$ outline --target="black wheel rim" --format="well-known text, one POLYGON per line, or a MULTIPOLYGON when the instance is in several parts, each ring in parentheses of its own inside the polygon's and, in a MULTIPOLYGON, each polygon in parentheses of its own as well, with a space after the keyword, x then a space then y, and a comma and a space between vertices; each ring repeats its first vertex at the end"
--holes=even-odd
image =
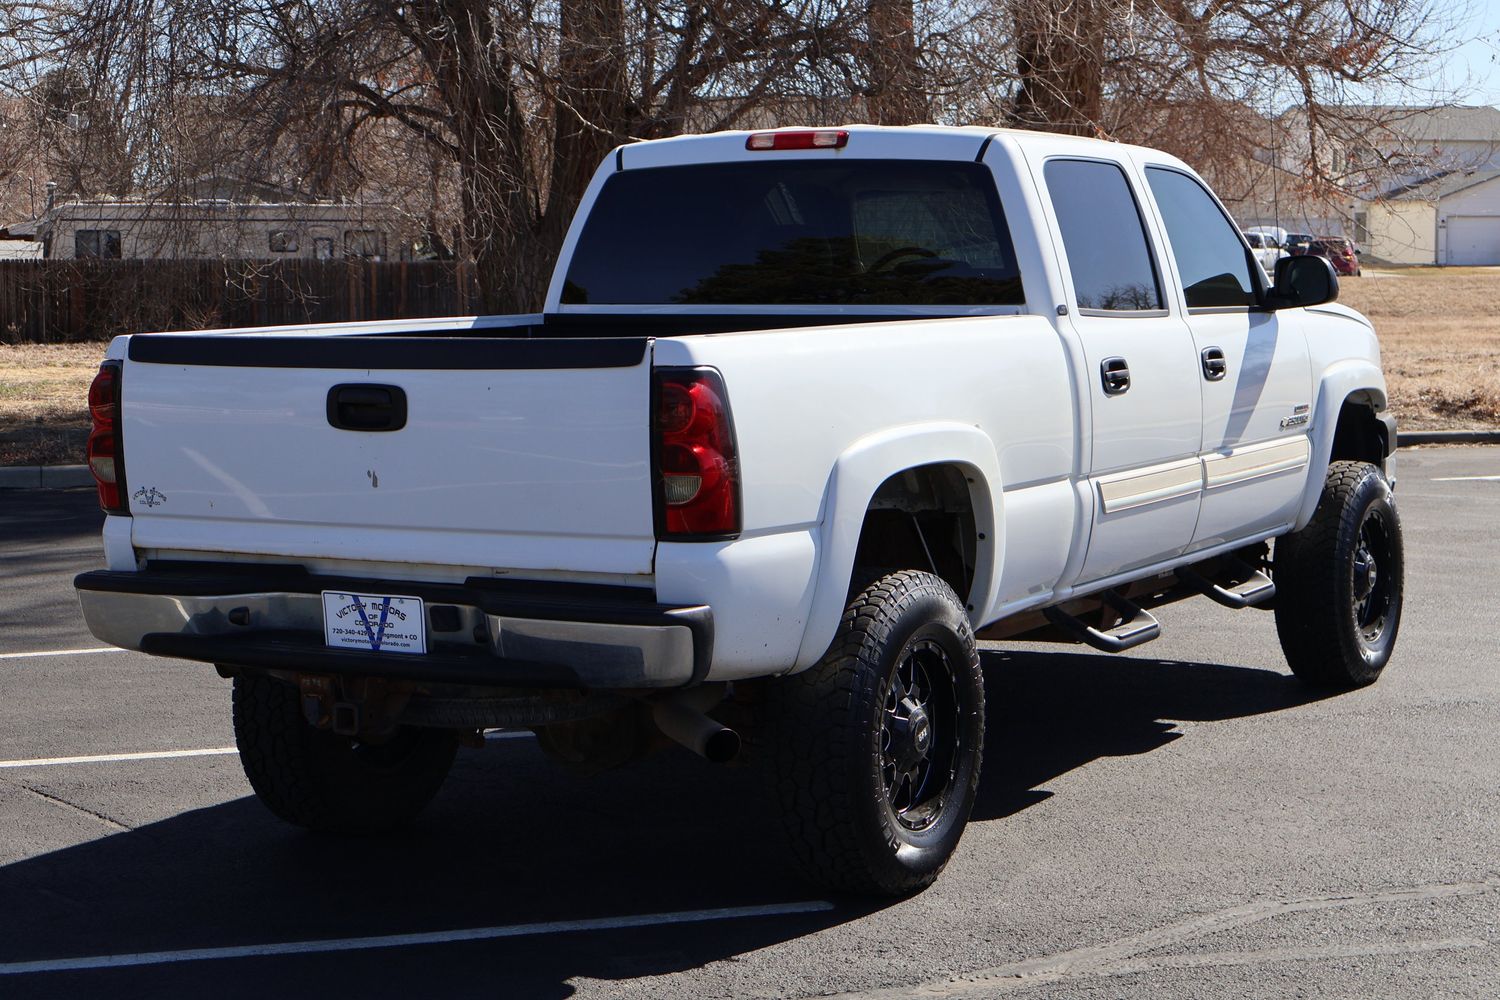
POLYGON ((1378 646, 1387 629, 1392 603, 1392 575, 1395 570, 1392 532, 1383 511, 1373 509, 1367 512, 1361 524, 1352 561, 1352 611, 1357 632, 1362 643, 1367 647, 1378 646))
POLYGON ((882 711, 879 745, 882 780, 887 801, 897 821, 909 831, 923 831, 937 823, 952 792, 962 744, 962 736, 954 666, 949 652, 937 641, 926 637, 909 642, 891 677, 882 711))

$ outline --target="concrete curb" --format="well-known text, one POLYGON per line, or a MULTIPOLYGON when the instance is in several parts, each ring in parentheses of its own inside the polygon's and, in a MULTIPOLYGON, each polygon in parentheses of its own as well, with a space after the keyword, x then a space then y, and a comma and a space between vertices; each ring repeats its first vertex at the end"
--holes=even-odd
POLYGON ((1397 447, 1444 444, 1500 444, 1500 431, 1403 431, 1397 430, 1397 447))
MULTIPOLYGON (((95 485, 86 465, 65 465, 61 466, 34 466, 0 467, 0 488, 53 489, 85 487, 95 485)), ((1445 444, 1500 444, 1500 431, 1430 431, 1398 432, 1398 447, 1445 444)))
POLYGON ((94 485, 94 481, 85 465, 65 465, 61 466, 25 466, 0 468, 0 488, 55 489, 86 487, 94 485))

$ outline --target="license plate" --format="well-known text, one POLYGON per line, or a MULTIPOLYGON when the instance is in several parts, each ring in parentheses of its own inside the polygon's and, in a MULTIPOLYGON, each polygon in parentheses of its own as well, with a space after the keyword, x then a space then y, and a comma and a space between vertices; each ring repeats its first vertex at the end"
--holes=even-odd
POLYGON ((426 626, 423 602, 420 598, 322 591, 326 643, 329 647, 354 649, 369 652, 422 654, 426 652, 426 626))

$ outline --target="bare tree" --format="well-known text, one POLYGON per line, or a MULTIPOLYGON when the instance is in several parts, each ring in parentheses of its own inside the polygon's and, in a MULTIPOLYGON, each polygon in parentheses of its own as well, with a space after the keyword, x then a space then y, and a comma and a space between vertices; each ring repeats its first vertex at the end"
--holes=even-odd
POLYGON ((866 41, 866 61, 869 80, 867 89, 869 118, 875 124, 905 125, 926 121, 929 116, 928 95, 916 34, 913 0, 870 0, 867 18, 866 41))
MULTIPOLYGON (((604 154, 619 143, 696 131, 861 117, 878 122, 1004 123, 1151 142, 1229 176, 1235 159, 1302 144, 1312 186, 1348 187, 1342 143, 1357 138, 1358 127, 1329 111, 1388 84, 1414 81, 1461 0, 837 0, 234 0, 47 0, 41 4, 0 0, 0 85, 42 107, 86 103, 87 149, 75 148, 69 183, 82 188, 166 191, 226 167, 318 197, 339 198, 379 191, 408 206, 425 243, 474 259, 488 310, 533 309, 589 177, 604 154), (43 100, 42 76, 66 72, 43 100), (1299 108, 1297 123, 1269 111, 1290 105, 1299 108)), ((48 148, 71 149, 56 130, 48 148)))

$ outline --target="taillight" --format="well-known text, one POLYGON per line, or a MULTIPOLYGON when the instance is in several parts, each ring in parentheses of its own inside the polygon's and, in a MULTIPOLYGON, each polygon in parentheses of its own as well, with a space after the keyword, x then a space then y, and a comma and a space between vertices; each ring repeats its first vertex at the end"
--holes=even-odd
POLYGON ((734 435, 728 399, 721 376, 712 369, 659 369, 655 375, 653 444, 656 466, 656 514, 657 536, 666 539, 709 539, 737 536, 741 527, 739 473, 734 435))
POLYGON ((806 130, 763 132, 751 134, 746 141, 746 149, 758 151, 775 150, 798 150, 828 148, 843 148, 848 144, 849 134, 846 130, 806 130))
POLYGON ((88 403, 93 426, 87 444, 87 464, 96 483, 101 507, 108 513, 128 513, 120 430, 120 400, 122 364, 117 361, 106 361, 101 366, 89 389, 88 403))

